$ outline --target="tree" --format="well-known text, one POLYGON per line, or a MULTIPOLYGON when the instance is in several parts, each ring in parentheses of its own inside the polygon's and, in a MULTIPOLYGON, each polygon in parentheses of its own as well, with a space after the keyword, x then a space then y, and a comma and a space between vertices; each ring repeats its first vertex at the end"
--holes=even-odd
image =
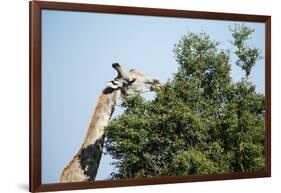
POLYGON ((261 59, 260 51, 256 48, 250 48, 249 46, 245 45, 245 41, 250 38, 250 35, 255 31, 251 29, 244 25, 237 25, 233 28, 230 28, 230 30, 234 39, 232 43, 233 45, 237 47, 237 49, 235 52, 236 56, 237 54, 238 59, 235 63, 242 68, 244 71, 245 69, 246 77, 248 77, 249 76, 252 68, 255 64, 257 60, 261 59))
POLYGON ((246 41, 253 31, 244 25, 233 28, 232 33, 237 50, 234 52, 238 57, 236 64, 246 72, 240 82, 235 83, 231 80, 230 71, 230 52, 218 49, 219 44, 204 33, 189 33, 183 36, 176 46, 174 50, 178 64, 178 70, 170 81, 163 85, 162 90, 158 92, 154 100, 148 101, 141 96, 128 97, 122 105, 125 109, 124 113, 113 120, 106 130, 106 147, 109 154, 118 161, 113 163, 119 170, 111 174, 112 179, 159 176, 205 174, 214 174, 238 171, 263 171, 264 165, 264 96, 256 92, 255 86, 247 79, 255 63, 260 57, 260 52, 255 48, 246 47, 246 41))

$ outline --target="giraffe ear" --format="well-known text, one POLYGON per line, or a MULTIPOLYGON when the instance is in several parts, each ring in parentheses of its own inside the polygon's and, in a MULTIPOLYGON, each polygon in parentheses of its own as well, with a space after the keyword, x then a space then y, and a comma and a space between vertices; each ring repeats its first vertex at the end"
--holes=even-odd
POLYGON ((111 82, 107 82, 106 86, 108 87, 106 88, 111 88, 115 90, 116 89, 120 88, 120 83, 116 81, 109 81, 111 82))
POLYGON ((114 81, 107 82, 106 87, 103 91, 104 94, 108 94, 111 93, 116 90, 121 88, 120 83, 116 81, 112 80, 114 81))

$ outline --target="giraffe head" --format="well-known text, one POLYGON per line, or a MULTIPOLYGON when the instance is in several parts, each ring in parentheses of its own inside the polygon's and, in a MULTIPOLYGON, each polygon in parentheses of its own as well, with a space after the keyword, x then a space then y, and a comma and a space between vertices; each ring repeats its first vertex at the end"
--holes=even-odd
POLYGON ((107 83, 107 88, 105 88, 109 91, 120 90, 122 94, 126 96, 130 95, 139 94, 150 91, 155 91, 161 88, 161 84, 159 80, 151 78, 151 77, 144 75, 136 70, 132 69, 128 71, 121 66, 120 64, 116 63, 115 62, 112 66, 117 72, 118 73, 117 77, 113 80, 107 83))

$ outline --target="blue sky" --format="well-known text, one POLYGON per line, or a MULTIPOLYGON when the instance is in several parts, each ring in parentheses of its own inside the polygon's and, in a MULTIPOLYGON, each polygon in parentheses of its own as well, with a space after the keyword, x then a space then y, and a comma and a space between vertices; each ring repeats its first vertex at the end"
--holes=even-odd
MULTIPOLYGON (((211 38, 221 42, 220 48, 233 48, 229 42, 232 38, 228 27, 238 22, 195 19, 189 19, 143 16, 137 16, 79 12, 43 10, 42 15, 42 183, 54 183, 59 182, 60 173, 78 150, 86 133, 90 119, 98 98, 106 83, 117 75, 110 65, 114 62, 118 62, 127 68, 137 69, 143 73, 164 82, 168 80, 177 69, 173 50, 174 46, 186 32, 206 32, 211 38)), ((265 31, 263 23, 244 23, 255 30, 248 44, 259 48, 264 56, 264 37, 265 31)), ((250 80, 255 84, 258 92, 264 93, 264 59, 257 63, 252 72, 250 80)), ((100 168, 97 176, 97 180, 107 179, 114 168, 110 163, 112 159, 108 155, 102 157, 100 168)), ((238 67, 234 65, 235 57, 232 57, 232 75, 233 81, 239 81, 243 73, 238 67)), ((115 116, 123 111, 118 107, 115 113, 115 116)), ((151 93, 146 97, 152 97, 151 93)))

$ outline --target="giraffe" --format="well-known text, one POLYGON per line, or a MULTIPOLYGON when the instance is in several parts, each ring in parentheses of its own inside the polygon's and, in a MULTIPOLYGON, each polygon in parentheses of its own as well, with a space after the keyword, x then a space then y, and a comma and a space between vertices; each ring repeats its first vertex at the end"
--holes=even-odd
POLYGON ((111 65, 117 72, 117 77, 111 81, 107 83, 105 88, 100 96, 94 112, 91 119, 88 129, 87 133, 81 146, 79 150, 73 158, 69 163, 63 170, 61 174, 60 181, 61 183, 67 182, 94 181, 96 176, 100 161, 102 153, 104 136, 104 129, 108 124, 111 117, 114 111, 115 106, 121 102, 123 98, 127 96, 150 91, 155 91, 162 87, 161 86, 160 81, 144 75, 136 70, 132 69, 128 71, 119 64, 115 63, 111 65))

